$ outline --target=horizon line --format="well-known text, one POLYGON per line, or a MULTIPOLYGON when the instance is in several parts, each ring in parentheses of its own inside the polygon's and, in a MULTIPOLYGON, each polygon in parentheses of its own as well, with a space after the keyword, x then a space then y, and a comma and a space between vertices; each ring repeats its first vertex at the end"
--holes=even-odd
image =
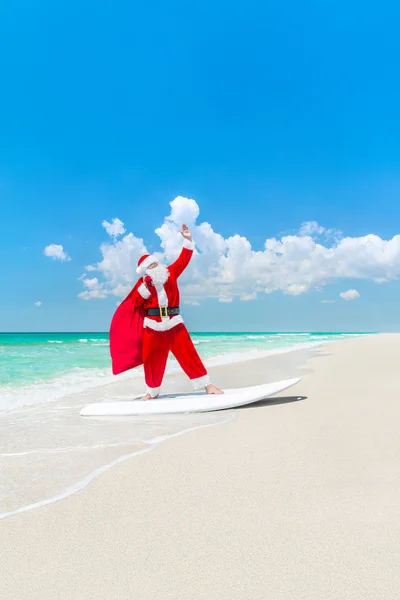
MULTIPOLYGON (((374 331, 338 330, 308 330, 288 331, 284 330, 264 331, 247 330, 227 331, 219 330, 217 331, 191 331, 192 334, 231 333, 253 333, 268 334, 287 333, 291 334, 308 333, 328 334, 333 333, 352 333, 365 334, 388 333, 398 333, 395 331, 386 332, 374 331)), ((42 334, 109 334, 109 331, 0 331, 0 335, 18 335, 25 334, 27 335, 42 334)))

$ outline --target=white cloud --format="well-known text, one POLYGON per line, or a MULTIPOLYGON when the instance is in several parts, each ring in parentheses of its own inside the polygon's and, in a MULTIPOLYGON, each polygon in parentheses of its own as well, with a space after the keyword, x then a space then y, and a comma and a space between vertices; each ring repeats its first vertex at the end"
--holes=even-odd
MULTIPOLYGON (((332 237, 334 230, 324 229, 313 221, 302 225, 302 235, 286 235, 279 238, 267 238, 262 248, 254 249, 245 237, 237 234, 225 238, 208 223, 199 221, 200 210, 194 199, 178 197, 170 203, 171 209, 161 225, 155 232, 160 240, 160 252, 150 251, 168 264, 176 259, 182 246, 182 238, 179 233, 182 222, 186 223, 191 229, 197 248, 189 269, 180 278, 181 291, 186 302, 199 302, 206 298, 214 298, 222 302, 230 302, 235 298, 250 300, 259 295, 280 291, 289 295, 301 295, 310 290, 320 289, 338 280, 354 279, 369 280, 382 283, 400 278, 400 235, 396 235, 391 239, 385 240, 372 233, 361 237, 332 237), (320 235, 322 230, 323 243, 304 233, 320 235), (332 239, 328 244, 327 231, 332 239)), ((97 264, 84 267, 88 271, 97 273, 94 279, 82 278, 85 289, 79 296, 84 299, 101 298, 110 295, 122 297, 128 293, 137 278, 135 269, 140 255, 147 252, 143 239, 137 237, 132 233, 127 233, 118 240, 114 237, 100 247, 101 259, 97 264)))
POLYGON ((125 233, 126 229, 125 230, 124 224, 120 219, 116 218, 114 218, 111 223, 105 220, 102 223, 102 225, 110 236, 114 238, 115 238, 125 233))
POLYGON ((83 284, 87 289, 77 295, 81 298, 87 300, 95 298, 101 299, 107 296, 106 290, 104 288, 104 283, 99 282, 98 278, 94 278, 90 279, 84 276, 78 279, 82 280, 83 284))
POLYGON ((326 304, 331 304, 336 302, 335 300, 331 300, 325 299, 327 300, 322 300, 319 302, 326 304))
POLYGON ((309 236, 322 235, 323 232, 324 234, 325 229, 324 227, 319 225, 316 221, 310 221, 308 222, 304 222, 301 226, 299 232, 300 236, 309 236))
POLYGON ((339 295, 342 299, 347 300, 347 301, 356 299, 360 297, 360 295, 358 291, 354 289, 350 289, 346 291, 339 294, 339 295))
POLYGON ((299 230, 299 236, 303 237, 307 236, 313 238, 319 237, 323 237, 326 243, 329 241, 334 242, 338 242, 342 236, 342 232, 334 228, 330 228, 328 229, 320 225, 315 221, 303 222, 299 230))
POLYGON ((43 304, 42 303, 41 301, 37 301, 33 304, 37 307, 39 307, 43 304))
POLYGON ((66 261, 70 261, 71 259, 68 255, 64 250, 62 245, 53 244, 47 245, 44 250, 44 252, 45 256, 53 258, 55 260, 66 261))

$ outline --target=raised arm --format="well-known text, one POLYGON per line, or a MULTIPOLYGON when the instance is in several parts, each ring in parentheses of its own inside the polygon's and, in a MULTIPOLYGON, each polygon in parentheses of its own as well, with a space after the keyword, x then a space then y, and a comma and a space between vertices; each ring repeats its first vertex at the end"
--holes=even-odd
POLYGON ((177 278, 181 275, 188 265, 192 257, 195 246, 188 228, 186 225, 182 225, 182 229, 181 233, 184 238, 183 247, 179 256, 175 262, 169 266, 170 272, 177 278))

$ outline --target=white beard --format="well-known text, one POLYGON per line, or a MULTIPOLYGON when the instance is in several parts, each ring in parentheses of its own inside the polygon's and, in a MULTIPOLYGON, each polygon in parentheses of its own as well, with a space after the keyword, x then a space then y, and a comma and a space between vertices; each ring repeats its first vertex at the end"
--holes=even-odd
POLYGON ((169 272, 168 268, 164 265, 159 263, 157 266, 151 269, 147 269, 146 272, 152 279, 153 285, 157 286, 163 286, 169 277, 169 272))

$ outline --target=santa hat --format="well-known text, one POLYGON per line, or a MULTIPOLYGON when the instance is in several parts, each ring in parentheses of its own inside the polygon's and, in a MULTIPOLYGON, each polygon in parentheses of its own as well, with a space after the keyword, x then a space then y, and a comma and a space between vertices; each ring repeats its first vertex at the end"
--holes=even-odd
POLYGON ((142 256, 141 256, 138 261, 138 266, 136 270, 137 274, 139 275, 143 275, 151 264, 158 261, 156 257, 152 255, 146 254, 142 256))

